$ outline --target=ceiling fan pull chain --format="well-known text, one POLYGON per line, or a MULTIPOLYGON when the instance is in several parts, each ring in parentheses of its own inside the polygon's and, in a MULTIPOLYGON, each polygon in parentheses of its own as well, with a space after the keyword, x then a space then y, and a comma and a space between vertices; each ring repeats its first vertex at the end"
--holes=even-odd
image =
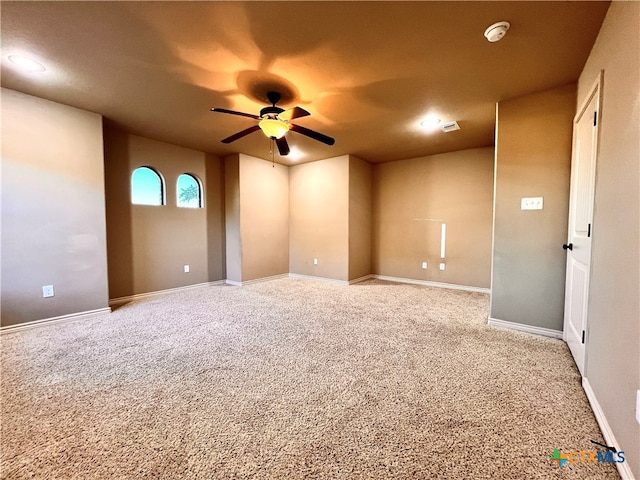
POLYGON ((270 154, 272 162, 272 168, 275 168, 274 153, 274 144, 275 142, 273 137, 271 137, 270 139, 269 137, 270 147, 270 154))

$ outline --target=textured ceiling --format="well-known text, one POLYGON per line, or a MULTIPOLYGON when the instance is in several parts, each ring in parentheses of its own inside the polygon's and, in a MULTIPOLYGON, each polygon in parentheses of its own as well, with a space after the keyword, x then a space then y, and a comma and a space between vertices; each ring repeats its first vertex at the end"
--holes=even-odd
MULTIPOLYGON (((1 2, 2 86, 102 114, 108 123, 142 136, 224 156, 237 151, 269 160, 269 141, 258 131, 226 146, 220 140, 254 124, 253 119, 210 112, 214 106, 256 114, 266 103, 258 100, 267 89, 279 89, 288 99, 282 106, 300 105, 312 114, 293 122, 336 138, 331 147, 290 131, 287 137, 291 146, 303 152, 302 162, 351 153, 371 162, 383 162, 494 144, 495 102, 577 81, 610 3, 594 1, 446 2, 361 2, 22 2, 1 2), (433 111, 442 121, 457 120, 462 130, 427 134, 416 127, 421 118, 433 111), (45 72, 27 74, 17 71, 6 57, 12 54, 28 54, 48 67, 45 72), (490 43, 482 36, 487 26, 501 20, 509 21, 512 27, 501 42, 490 43)), ((276 153, 275 160, 287 165, 295 162, 276 153)))

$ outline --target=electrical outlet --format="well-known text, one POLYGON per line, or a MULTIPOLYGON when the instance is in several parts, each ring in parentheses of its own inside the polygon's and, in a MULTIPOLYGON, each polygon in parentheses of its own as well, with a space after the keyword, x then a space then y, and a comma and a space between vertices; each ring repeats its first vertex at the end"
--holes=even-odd
POLYGON ((184 265, 184 273, 189 273, 190 271, 190 267, 187 263, 187 265, 184 265))
POLYGON ((313 265, 318 265, 318 260, 319 259, 315 258, 313 260, 313 265))
POLYGON ((52 285, 47 285, 42 287, 43 297, 43 298, 47 298, 54 297, 55 293, 54 292, 54 286, 52 285))
POLYGON ((427 262, 422 262, 422 264, 421 268, 423 269, 427 269, 427 262))
POLYGON ((444 271, 445 269, 445 263, 440 263, 439 266, 439 270, 444 271))

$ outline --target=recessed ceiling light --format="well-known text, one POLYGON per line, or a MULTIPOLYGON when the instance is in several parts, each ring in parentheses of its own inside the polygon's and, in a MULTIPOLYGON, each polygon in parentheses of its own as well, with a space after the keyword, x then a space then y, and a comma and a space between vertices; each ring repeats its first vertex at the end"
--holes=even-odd
POLYGON ((295 147, 292 147, 288 156, 290 160, 295 161, 296 161, 300 159, 305 155, 300 150, 295 147))
POLYGON ((24 56, 18 55, 11 55, 7 57, 10 61, 23 70, 31 72, 42 72, 46 70, 45 66, 38 62, 34 60, 24 56))
POLYGON ((432 114, 425 117, 420 121, 420 127, 425 130, 428 131, 436 131, 440 123, 440 119, 436 116, 432 114))

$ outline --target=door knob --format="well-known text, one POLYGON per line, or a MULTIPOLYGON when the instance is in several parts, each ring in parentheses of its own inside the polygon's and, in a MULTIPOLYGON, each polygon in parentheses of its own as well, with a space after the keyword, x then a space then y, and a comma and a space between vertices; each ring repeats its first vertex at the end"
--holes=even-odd
POLYGON ((571 243, 567 244, 563 244, 562 248, 565 250, 573 250, 573 244, 571 243))

